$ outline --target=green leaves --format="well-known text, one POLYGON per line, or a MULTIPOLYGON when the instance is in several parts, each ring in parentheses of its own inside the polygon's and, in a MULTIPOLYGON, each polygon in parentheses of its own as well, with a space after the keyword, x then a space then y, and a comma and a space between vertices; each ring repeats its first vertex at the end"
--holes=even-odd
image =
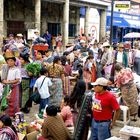
MULTIPOLYGON (((35 77, 39 76, 39 73, 41 68, 41 64, 39 64, 34 62, 32 63, 31 63, 26 66, 26 70, 30 73, 33 74, 31 75, 35 77)), ((29 74, 29 76, 30 76, 30 75, 29 74)))

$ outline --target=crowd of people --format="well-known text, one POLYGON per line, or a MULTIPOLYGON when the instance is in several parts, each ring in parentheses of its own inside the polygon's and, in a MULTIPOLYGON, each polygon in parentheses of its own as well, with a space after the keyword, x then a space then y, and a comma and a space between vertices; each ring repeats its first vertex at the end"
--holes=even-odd
POLYGON ((1 65, 1 106, 0 110, 2 114, 8 114, 0 117, 0 124, 3 123, 0 132, 0 137, 4 137, 3 132, 8 133, 8 137, 16 137, 17 135, 12 128, 11 120, 7 115, 14 117, 17 112, 21 111, 28 114, 32 108, 32 103, 37 97, 39 106, 38 113, 44 115, 45 111, 45 117, 41 131, 42 136, 37 139, 42 140, 68 140, 72 138, 68 130, 73 126, 74 130, 73 135, 74 139, 85 140, 87 139, 89 127, 91 126, 91 140, 103 140, 112 136, 111 135, 110 131, 119 117, 120 111, 120 106, 115 97, 110 91, 108 87, 112 88, 116 87, 120 89, 122 100, 121 104, 128 106, 130 110, 130 114, 133 118, 133 120, 137 120, 138 110, 138 89, 134 80, 134 72, 138 77, 140 74, 140 46, 138 45, 134 48, 127 49, 123 43, 119 43, 113 46, 109 44, 108 40, 106 40, 99 42, 91 37, 89 38, 84 34, 76 36, 73 42, 63 46, 62 34, 60 32, 54 41, 51 35, 46 29, 46 33, 40 36, 39 31, 35 29, 32 44, 29 45, 21 33, 17 34, 16 37, 12 34, 9 35, 7 40, 4 41, 4 45, 2 48, 2 53, 3 59, 1 61, 5 60, 5 64, 1 65), (35 50, 34 46, 38 44, 48 45, 48 49, 44 50, 35 50), (5 119, 9 119, 9 124, 5 124, 5 119), (62 47, 65 48, 63 54, 62 51, 62 47))

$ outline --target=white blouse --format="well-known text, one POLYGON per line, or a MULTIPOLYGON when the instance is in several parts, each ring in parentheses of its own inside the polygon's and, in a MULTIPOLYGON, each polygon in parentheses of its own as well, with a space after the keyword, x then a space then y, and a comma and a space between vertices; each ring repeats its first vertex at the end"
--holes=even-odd
POLYGON ((123 52, 118 52, 117 55, 117 60, 115 60, 119 63, 123 63, 123 52))
POLYGON ((19 68, 15 67, 11 68, 10 68, 8 72, 7 80, 13 80, 20 79, 20 83, 21 81, 21 73, 19 68))

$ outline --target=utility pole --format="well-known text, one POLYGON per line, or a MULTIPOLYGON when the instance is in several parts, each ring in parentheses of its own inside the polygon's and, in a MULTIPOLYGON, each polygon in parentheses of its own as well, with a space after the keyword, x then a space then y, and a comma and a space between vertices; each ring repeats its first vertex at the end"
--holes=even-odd
POLYGON ((113 19, 114 5, 114 0, 112 0, 111 5, 111 17, 110 30, 110 45, 112 45, 113 37, 113 19))

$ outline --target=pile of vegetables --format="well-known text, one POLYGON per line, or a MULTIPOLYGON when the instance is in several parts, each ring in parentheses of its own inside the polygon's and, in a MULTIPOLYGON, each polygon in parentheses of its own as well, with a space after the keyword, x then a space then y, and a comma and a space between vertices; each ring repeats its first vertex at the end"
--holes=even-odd
POLYGON ((28 71, 29 76, 31 76, 38 77, 39 75, 40 70, 41 68, 41 64, 40 64, 33 62, 34 63, 29 63, 26 67, 27 72, 28 71))

